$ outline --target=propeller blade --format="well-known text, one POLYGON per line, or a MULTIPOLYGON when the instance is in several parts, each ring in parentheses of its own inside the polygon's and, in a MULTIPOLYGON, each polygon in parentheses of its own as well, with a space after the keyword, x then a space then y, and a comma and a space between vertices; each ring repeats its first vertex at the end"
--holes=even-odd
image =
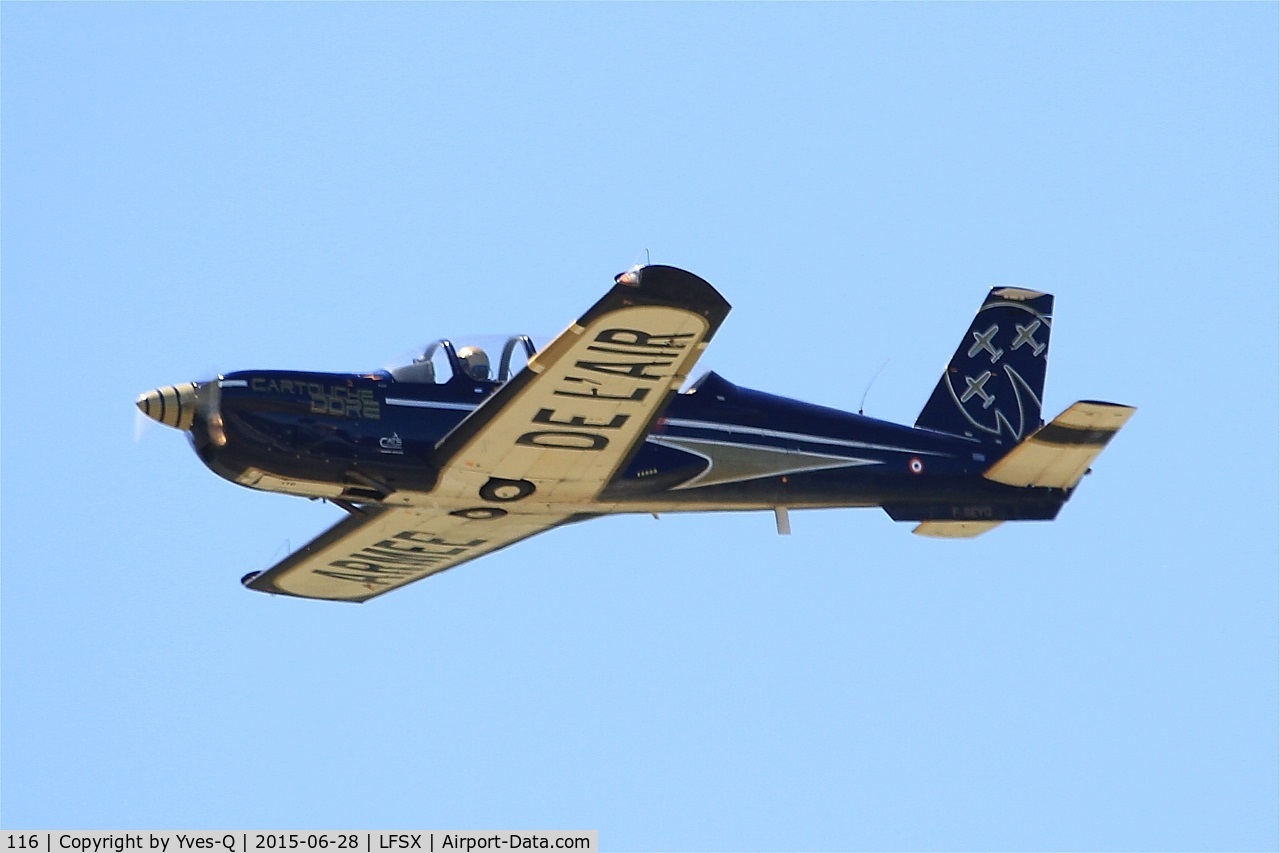
POLYGON ((140 443, 144 436, 148 434, 156 421, 151 418, 140 408, 135 408, 133 439, 135 444, 140 443))

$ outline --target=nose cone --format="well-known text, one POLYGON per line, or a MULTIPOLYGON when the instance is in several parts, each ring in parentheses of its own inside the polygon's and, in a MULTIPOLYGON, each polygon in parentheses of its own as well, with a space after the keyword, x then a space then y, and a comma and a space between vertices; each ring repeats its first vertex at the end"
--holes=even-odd
POLYGON ((196 409, 196 391, 197 387, 195 383, 184 383, 179 385, 162 387, 139 395, 136 401, 137 407, 150 418, 168 426, 187 431, 191 429, 196 409))

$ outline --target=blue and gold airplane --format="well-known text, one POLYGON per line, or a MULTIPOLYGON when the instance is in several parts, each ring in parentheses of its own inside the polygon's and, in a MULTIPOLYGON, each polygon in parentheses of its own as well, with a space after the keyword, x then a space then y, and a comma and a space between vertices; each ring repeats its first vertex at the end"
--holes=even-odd
POLYGON ((694 274, 670 266, 651 265, 625 271, 603 298, 541 351, 524 335, 504 341, 493 365, 483 349, 440 340, 403 368, 364 374, 246 371, 146 392, 137 407, 157 421, 188 432, 199 458, 219 476, 251 488, 329 500, 350 515, 276 565, 242 579, 249 589, 308 598, 361 602, 564 524, 608 514, 727 510, 772 510, 780 532, 789 532, 788 509, 881 506, 894 520, 919 522, 913 532, 938 537, 973 537, 1009 520, 1053 520, 1096 457, 1135 410, 1127 405, 1079 401, 1046 425, 1040 417, 1054 297, 1024 288, 992 289, 913 426, 900 425, 744 388, 710 372, 680 391, 731 307, 714 287, 694 274))

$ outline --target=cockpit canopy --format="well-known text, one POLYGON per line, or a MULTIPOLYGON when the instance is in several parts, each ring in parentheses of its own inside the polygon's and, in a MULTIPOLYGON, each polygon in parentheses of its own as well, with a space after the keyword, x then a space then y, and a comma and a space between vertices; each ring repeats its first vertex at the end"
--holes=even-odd
POLYGON ((409 364, 393 368, 389 372, 397 382, 445 384, 459 377, 468 381, 504 383, 520 371, 538 349, 529 335, 517 335, 506 338, 482 337, 456 345, 450 340, 442 339, 429 344, 420 355, 414 358, 409 364))

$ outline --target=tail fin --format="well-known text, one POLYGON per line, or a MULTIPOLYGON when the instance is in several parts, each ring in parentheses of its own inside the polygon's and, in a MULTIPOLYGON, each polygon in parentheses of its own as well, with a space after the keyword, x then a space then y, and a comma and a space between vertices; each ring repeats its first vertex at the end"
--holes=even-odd
POLYGON ((991 290, 915 423, 917 427, 975 438, 985 443, 1013 445, 1040 426, 1042 397, 1045 378, 1054 296, 1015 287, 998 287, 991 290))

